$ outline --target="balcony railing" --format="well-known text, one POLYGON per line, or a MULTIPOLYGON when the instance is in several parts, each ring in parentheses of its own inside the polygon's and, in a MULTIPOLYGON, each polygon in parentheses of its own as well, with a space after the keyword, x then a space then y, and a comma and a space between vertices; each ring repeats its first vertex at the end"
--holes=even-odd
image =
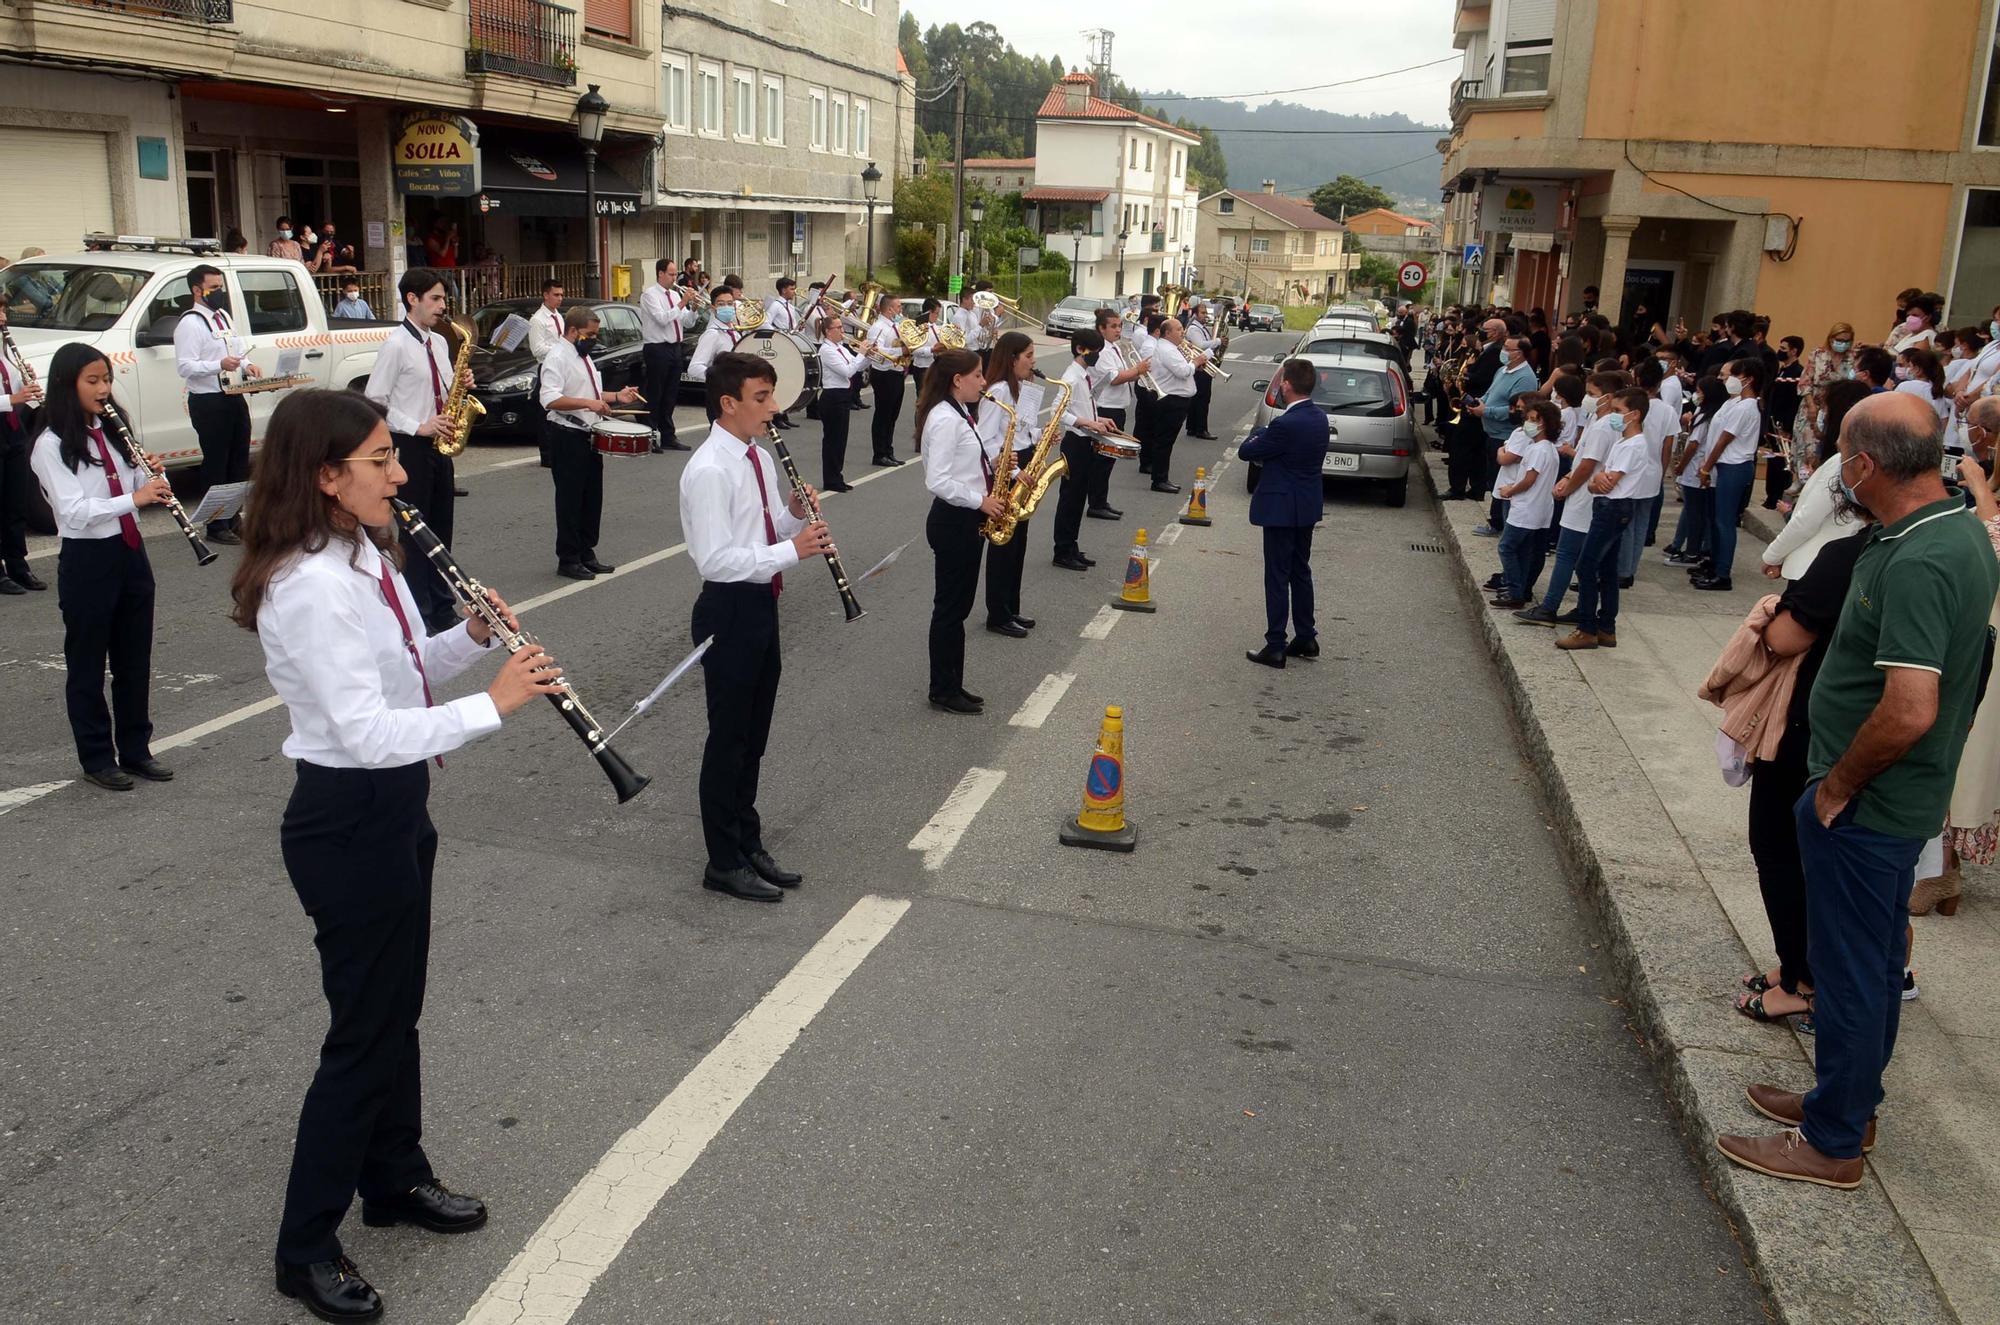
POLYGON ((1450 110, 1455 119, 1466 102, 1480 99, 1483 95, 1484 79, 1462 79, 1456 81, 1452 88, 1450 110))
POLYGON ((226 25, 233 22, 233 0, 87 0, 87 7, 143 17, 156 17, 212 25, 226 25))
POLYGON ((1166 247, 1166 237, 1163 231, 1154 230, 1150 235, 1150 252, 1164 252, 1166 247))
POLYGON ((561 86, 575 86, 576 11, 544 0, 472 0, 469 9, 470 29, 465 69, 471 74, 505 74, 561 86))

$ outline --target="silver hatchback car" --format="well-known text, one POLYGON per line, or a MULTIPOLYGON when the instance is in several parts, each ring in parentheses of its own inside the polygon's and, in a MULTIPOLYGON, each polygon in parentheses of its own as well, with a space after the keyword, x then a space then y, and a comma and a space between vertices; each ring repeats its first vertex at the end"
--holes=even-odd
MULTIPOLYGON (((1318 373, 1312 400, 1327 417, 1331 445, 1321 467, 1324 479, 1375 482, 1384 486, 1389 506, 1400 507, 1406 503, 1409 471, 1419 451, 1407 387, 1399 367, 1367 353, 1349 352, 1300 354, 1318 373)), ((1262 394, 1253 427, 1262 428, 1283 409, 1275 379, 1252 383, 1262 394)), ((1250 461, 1246 466, 1246 486, 1254 492, 1262 466, 1250 461)))

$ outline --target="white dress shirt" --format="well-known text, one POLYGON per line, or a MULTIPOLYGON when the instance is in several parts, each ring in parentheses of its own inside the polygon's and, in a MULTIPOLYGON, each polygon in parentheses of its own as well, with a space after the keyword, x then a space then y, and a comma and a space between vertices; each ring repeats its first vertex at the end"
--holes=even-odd
POLYGON ((868 334, 868 344, 875 345, 882 355, 894 360, 886 363, 884 358, 871 356, 869 366, 876 371, 903 373, 907 372, 907 360, 903 358, 905 351, 894 322, 885 316, 878 318, 868 334))
POLYGON ((1064 408, 1063 419, 1066 431, 1082 433, 1079 424, 1097 419, 1093 369, 1086 367, 1081 361, 1073 359, 1060 379, 1070 387, 1070 394, 1064 408))
POLYGON ((1020 384, 1018 396, 1003 384, 996 383, 985 392, 985 399, 1004 403, 1006 407, 982 404, 977 424, 982 439, 989 453, 997 457, 1006 438, 1009 422, 1007 409, 1015 412, 1011 449, 1017 453, 1032 450, 1039 439, 1039 415, 1044 392, 1038 382, 1030 380, 1020 384))
POLYGON ((688 379, 699 382, 705 382, 708 370, 717 354, 734 351, 741 338, 739 333, 712 319, 703 332, 687 371, 688 379))
POLYGON ((694 310, 688 305, 685 295, 678 287, 664 287, 656 280, 642 292, 639 307, 643 339, 646 344, 680 344, 684 337, 686 324, 692 318, 694 310))
POLYGON ((718 423, 690 458, 679 481, 681 525, 691 560, 703 580, 724 583, 768 583, 778 574, 798 564, 798 552, 791 541, 806 525, 791 514, 777 464, 771 454, 730 434, 718 423), (778 541, 772 542, 765 529, 766 509, 778 541), (759 457, 755 468, 748 457, 753 447, 759 457), (756 478, 761 470, 762 494, 756 478))
POLYGON ((578 351, 574 342, 564 339, 551 349, 540 374, 540 404, 559 425, 590 432, 600 416, 589 410, 552 410, 553 401, 565 397, 597 400, 604 397, 603 385, 590 360, 578 351))
MULTIPOLYGON (((19 377, 15 369, 9 365, 5 353, 0 353, 0 414, 11 414, 15 408, 11 400, 12 394, 25 386, 25 382, 19 377)), ((5 436, 10 429, 0 429, 0 436, 5 436)))
POLYGON ((990 491, 989 475, 998 452, 999 430, 995 430, 989 440, 956 401, 946 400, 934 406, 925 420, 921 438, 926 487, 935 496, 956 507, 978 509, 990 491))
POLYGON ((390 431, 413 437, 421 425, 437 415, 443 399, 451 392, 452 364, 444 339, 435 332, 422 331, 406 320, 384 339, 365 391, 366 397, 385 408, 390 431), (435 385, 425 356, 437 369, 435 385))
POLYGON ((1185 332, 1189 345, 1198 352, 1208 352, 1215 342, 1214 334, 1207 326, 1196 320, 1191 320, 1185 326, 1185 332))
POLYGON ((800 315, 796 305, 782 296, 773 294, 766 302, 765 307, 766 314, 765 325, 781 331, 796 331, 800 325, 800 315))
POLYGON ((1134 398, 1132 383, 1128 382, 1113 385, 1113 379, 1127 371, 1128 365, 1124 357, 1124 342, 1105 344, 1095 368, 1091 370, 1095 386, 1094 399, 1099 408, 1124 410, 1131 408, 1134 398))
POLYGON ((821 385, 824 390, 849 389, 860 372, 862 365, 861 356, 837 339, 825 339, 819 344, 818 355, 821 368, 821 385))
POLYGON ((1153 339, 1153 364, 1151 375, 1164 396, 1191 398, 1195 393, 1195 375, 1197 370, 1182 351, 1163 338, 1153 339))
POLYGON ((228 337, 233 334, 230 321, 226 314, 198 304, 180 318, 174 330, 174 347, 177 372, 190 394, 213 394, 221 391, 221 360, 228 355, 228 337))
POLYGON ((423 660, 421 674, 380 580, 384 562, 373 542, 335 539, 317 552, 301 555, 273 575, 257 617, 268 679, 289 710, 293 730, 281 746, 285 756, 332 768, 393 769, 449 752, 501 727, 501 717, 490 695, 483 691, 447 702, 425 705, 426 679, 432 692, 486 654, 463 623, 436 635, 424 635, 421 615, 402 574, 391 568, 390 578, 423 660))
MULTIPOLYGON (((1147 375, 1155 383, 1159 382, 1158 370, 1157 339, 1146 332, 1141 324, 1134 321, 1127 321, 1128 333, 1122 351, 1129 364, 1135 364, 1143 360, 1153 360, 1153 365, 1147 375)), ((1135 384, 1151 391, 1151 385, 1143 378, 1135 384)))
POLYGON ((121 482, 121 495, 112 496, 103 464, 84 464, 72 472, 60 457, 60 439, 52 429, 43 429, 33 446, 30 463, 54 516, 58 534, 65 539, 101 539, 120 535, 121 516, 136 516, 137 508, 132 495, 143 481, 130 464, 122 446, 107 432, 106 443, 121 482))
POLYGON ((528 347, 532 356, 538 361, 544 360, 551 349, 566 339, 566 329, 563 312, 559 309, 552 310, 541 305, 529 317, 528 347))
POLYGON ((912 366, 927 369, 933 365, 936 352, 941 346, 939 335, 940 327, 935 323, 922 324, 926 338, 922 347, 912 352, 912 366))

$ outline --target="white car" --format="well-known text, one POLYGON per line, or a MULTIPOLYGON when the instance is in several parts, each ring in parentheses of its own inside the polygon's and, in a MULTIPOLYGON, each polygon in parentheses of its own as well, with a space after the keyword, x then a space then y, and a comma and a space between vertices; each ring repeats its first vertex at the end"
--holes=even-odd
MULTIPOLYGON (((330 322, 321 295, 303 264, 287 259, 209 254, 159 245, 35 257, 0 270, 0 300, 5 302, 9 332, 37 378, 46 385, 50 361, 62 346, 75 341, 95 346, 112 361, 116 393, 146 450, 161 455, 168 470, 199 465, 201 454, 186 407, 184 385, 177 371, 173 343, 174 329, 193 301, 187 275, 204 263, 222 270, 230 299, 228 310, 248 345, 245 356, 268 376, 276 373, 281 353, 299 351, 298 374, 323 387, 363 386, 393 323, 330 322)), ((249 393, 253 451, 260 443, 265 422, 285 390, 249 393)))

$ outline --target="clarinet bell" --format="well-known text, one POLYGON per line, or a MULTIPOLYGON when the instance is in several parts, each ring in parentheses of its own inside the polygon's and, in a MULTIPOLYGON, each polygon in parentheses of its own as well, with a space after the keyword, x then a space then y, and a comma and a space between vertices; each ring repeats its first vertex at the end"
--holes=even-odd
POLYGON ((199 566, 206 566, 216 561, 219 555, 215 552, 201 539, 197 536, 191 536, 190 540, 199 566))
POLYGON ((594 752, 598 762, 612 784, 619 804, 625 804, 634 798, 649 785, 651 779, 634 771, 616 750, 607 746, 594 752))

